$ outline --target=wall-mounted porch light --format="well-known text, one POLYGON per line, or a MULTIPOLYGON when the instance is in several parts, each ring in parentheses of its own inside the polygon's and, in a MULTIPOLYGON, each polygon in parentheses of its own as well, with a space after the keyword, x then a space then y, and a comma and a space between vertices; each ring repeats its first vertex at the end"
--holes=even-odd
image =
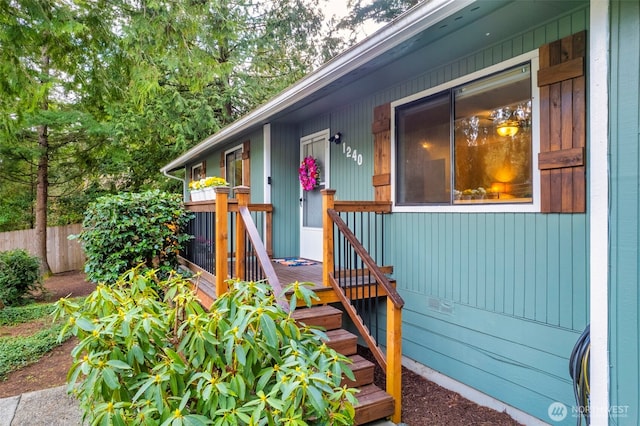
POLYGON ((340 144, 341 142, 342 135, 341 132, 339 132, 329 138, 329 142, 337 144, 340 144))

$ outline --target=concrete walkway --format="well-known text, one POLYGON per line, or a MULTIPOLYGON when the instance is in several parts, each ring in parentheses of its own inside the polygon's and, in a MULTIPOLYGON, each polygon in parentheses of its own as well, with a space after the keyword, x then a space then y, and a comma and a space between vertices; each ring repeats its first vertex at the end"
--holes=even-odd
MULTIPOLYGON (((82 426, 82 413, 76 401, 66 393, 65 386, 31 392, 12 397, 0 399, 0 426, 82 426)), ((377 421, 366 426, 395 426, 390 421, 377 421)))
POLYGON ((0 426, 82 426, 82 413, 76 401, 66 393, 65 385, 59 387, 31 392, 12 397, 0 399, 0 426))

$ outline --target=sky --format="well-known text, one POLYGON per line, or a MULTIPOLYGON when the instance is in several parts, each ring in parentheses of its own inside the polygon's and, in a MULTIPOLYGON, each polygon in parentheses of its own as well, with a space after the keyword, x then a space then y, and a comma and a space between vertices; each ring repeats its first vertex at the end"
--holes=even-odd
MULTIPOLYGON (((348 0, 319 0, 319 5, 324 11, 327 18, 330 18, 332 15, 336 15, 337 19, 344 17, 348 14, 348 8, 347 6, 348 0)), ((360 33, 358 38, 359 40, 374 33, 378 29, 383 25, 379 24, 373 23, 365 24, 360 33)))
POLYGON ((346 15, 348 11, 347 4, 349 0, 320 0, 320 5, 326 12, 327 16, 331 16, 333 14, 337 15, 338 17, 342 17, 346 15))

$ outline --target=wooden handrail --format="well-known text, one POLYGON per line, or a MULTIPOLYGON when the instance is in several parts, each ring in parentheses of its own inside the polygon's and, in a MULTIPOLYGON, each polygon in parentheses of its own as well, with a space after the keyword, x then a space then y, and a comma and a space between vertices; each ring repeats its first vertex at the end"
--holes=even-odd
POLYGON ((362 212, 385 213, 391 213, 391 202, 375 201, 344 201, 334 200, 334 209, 338 212, 362 212))
POLYGON ((260 237, 259 233, 253 222, 249 209, 246 207, 239 207, 239 213, 245 225, 247 233, 252 243, 260 265, 266 276, 268 282, 272 288, 278 304, 288 311, 289 306, 278 278, 270 259, 260 237))
MULTIPOLYGON (((249 195, 249 188, 244 186, 233 188, 238 196, 238 213, 241 219, 237 222, 242 222, 243 226, 240 227, 239 230, 243 228, 252 243, 258 262, 266 277, 268 284, 272 287, 274 296, 278 304, 287 311, 289 310, 289 305, 280 282, 274 269, 264 244, 256 227, 250 212, 248 203, 249 195)), ((246 254, 243 243, 237 246, 242 250, 235 254, 238 259, 243 258, 243 262, 246 254)), ((244 238, 238 234, 237 238, 244 238)))
MULTIPOLYGON (((216 200, 205 200, 207 201, 189 202, 185 203, 185 205, 189 211, 196 212, 215 212, 216 200)), ((250 203, 248 206, 250 211, 272 213, 273 211, 273 206, 271 204, 255 203, 250 203)), ((238 203, 237 199, 232 199, 227 201, 228 207, 228 211, 234 213, 238 211, 238 203)))
POLYGON ((333 274, 330 274, 330 283, 336 294, 340 300, 347 313, 365 341, 380 366, 385 374, 387 371, 387 363, 383 353, 378 347, 373 337, 354 307, 344 291, 340 286, 333 274))
POLYGON ((389 299, 391 300, 395 307, 401 309, 404 305, 404 301, 391 284, 388 278, 382 272, 378 266, 342 219, 334 209, 328 209, 327 213, 332 220, 336 225, 340 231, 350 243, 354 250, 366 265, 375 279, 385 290, 389 299))

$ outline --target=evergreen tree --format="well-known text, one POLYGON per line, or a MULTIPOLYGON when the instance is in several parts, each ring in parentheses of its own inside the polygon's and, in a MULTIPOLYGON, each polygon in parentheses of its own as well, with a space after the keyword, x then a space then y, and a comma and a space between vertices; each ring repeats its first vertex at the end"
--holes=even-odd
MULTIPOLYGON (((104 33, 105 11, 100 3, 78 3, 39 0, 3 1, 0 5, 0 121, 0 152, 3 192, 11 185, 28 189, 35 183, 35 216, 34 225, 38 240, 38 255, 41 259, 43 273, 50 272, 46 258, 47 246, 46 230, 50 185, 58 183, 62 176, 49 174, 56 161, 71 162, 70 150, 75 158, 83 155, 89 133, 96 131, 95 118, 81 106, 90 86, 97 84, 96 73, 99 69, 99 51, 96 47, 104 33)), ((71 170, 62 168, 65 175, 71 170)))
POLYGON ((175 188, 176 182, 160 176, 158 168, 211 134, 250 111, 341 50, 343 41, 328 36, 317 0, 276 0, 269 2, 250 0, 118 0, 85 2, 81 0, 0 0, 0 231, 34 226, 38 230, 41 259, 46 260, 46 226, 78 220, 87 202, 105 192, 175 188))

